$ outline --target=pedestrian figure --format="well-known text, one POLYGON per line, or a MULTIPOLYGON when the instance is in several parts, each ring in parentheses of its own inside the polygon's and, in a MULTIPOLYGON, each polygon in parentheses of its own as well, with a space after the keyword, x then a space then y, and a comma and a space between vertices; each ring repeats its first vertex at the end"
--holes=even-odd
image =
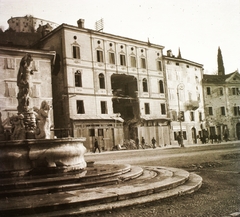
POLYGON ((214 136, 211 134, 210 135, 210 140, 213 145, 214 136))
POLYGON ((218 142, 221 143, 221 134, 219 134, 218 137, 218 142))
POLYGON ((138 150, 139 148, 139 139, 137 137, 135 143, 136 141, 136 146, 138 150))
POLYGON ((95 139, 94 146, 94 154, 98 148, 99 153, 101 153, 101 152, 97 139, 95 139))
POLYGON ((228 139, 228 135, 226 131, 224 135, 224 139, 227 143, 228 139))
POLYGON ((154 137, 153 136, 152 141, 153 148, 156 148, 156 144, 155 146, 156 142, 156 141, 154 137))
POLYGON ((177 137, 177 140, 180 147, 184 147, 183 143, 183 139, 180 131, 177 137))
POLYGON ((145 145, 145 141, 144 137, 142 137, 141 142, 142 147, 144 150, 145 145))

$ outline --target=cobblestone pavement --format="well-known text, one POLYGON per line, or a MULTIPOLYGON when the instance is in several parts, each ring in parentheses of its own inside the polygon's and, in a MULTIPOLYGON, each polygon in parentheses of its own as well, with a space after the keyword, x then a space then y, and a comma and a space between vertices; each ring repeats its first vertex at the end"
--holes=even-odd
MULTIPOLYGON (((183 162, 179 166, 184 169, 199 174, 203 179, 203 186, 195 193, 174 198, 170 198, 160 201, 156 201, 149 204, 142 204, 138 206, 131 207, 127 207, 115 210, 86 214, 83 216, 94 217, 98 216, 103 217, 107 216, 122 217, 221 217, 240 216, 240 152, 234 153, 222 155, 222 154, 217 157, 213 158, 214 160, 205 162, 201 159, 199 164, 194 164, 183 162)), ((173 162, 172 166, 178 167, 173 162)), ((196 158, 194 162, 198 162, 196 158)), ((79 215, 80 217, 84 215, 79 215)))

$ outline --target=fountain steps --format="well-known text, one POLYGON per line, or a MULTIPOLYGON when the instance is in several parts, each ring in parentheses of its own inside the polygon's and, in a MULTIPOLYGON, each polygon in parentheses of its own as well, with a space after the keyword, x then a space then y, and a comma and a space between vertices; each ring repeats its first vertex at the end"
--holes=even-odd
POLYGON ((0 179, 0 197, 18 196, 23 195, 40 194, 44 194, 69 190, 89 188, 91 187, 107 185, 116 184, 120 181, 131 179, 140 176, 144 170, 140 167, 132 167, 129 165, 105 165, 97 164, 93 167, 90 167, 83 171, 79 172, 70 172, 66 174, 58 173, 53 176, 52 174, 40 175, 36 176, 19 177, 4 179, 0 179), (106 168, 108 169, 101 169, 106 168))
MULTIPOLYGON (((97 211, 102 210, 106 210, 149 202, 169 197, 178 196, 196 191, 202 185, 202 178, 199 176, 181 169, 162 167, 153 167, 121 165, 121 168, 115 167, 111 172, 116 175, 112 176, 110 170, 105 171, 105 175, 101 176, 101 172, 94 175, 89 173, 88 181, 93 184, 81 186, 82 183, 74 183, 62 184, 59 180, 59 184, 37 187, 42 190, 35 189, 36 187, 23 188, 22 195, 19 195, 16 190, 16 195, 12 192, 13 196, 5 197, 0 198, 0 216, 9 216, 18 213, 18 216, 24 215, 33 216, 46 216, 53 217, 68 216, 97 211), (55 189, 57 192, 46 193, 49 189, 55 189), (32 194, 25 193, 32 190, 32 194), (116 179, 116 183, 111 181, 116 179), (124 171, 120 174, 119 170, 124 171), (126 169, 130 167, 130 170, 126 169)), ((92 172, 96 168, 102 167, 102 165, 93 165, 92 172)), ((66 182, 66 177, 62 176, 64 182, 66 182)), ((44 184, 47 184, 45 179, 44 184)), ((60 175, 58 178, 61 179, 60 175)))

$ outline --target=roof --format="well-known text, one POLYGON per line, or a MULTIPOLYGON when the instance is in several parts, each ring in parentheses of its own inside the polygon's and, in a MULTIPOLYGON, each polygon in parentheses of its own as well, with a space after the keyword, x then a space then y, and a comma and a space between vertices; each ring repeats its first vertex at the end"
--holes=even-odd
POLYGON ((236 71, 229 74, 225 75, 214 75, 204 74, 203 77, 203 83, 212 83, 217 84, 222 83, 220 84, 224 83, 227 83, 229 79, 235 77, 235 76, 239 78, 240 80, 240 75, 238 71, 236 71))

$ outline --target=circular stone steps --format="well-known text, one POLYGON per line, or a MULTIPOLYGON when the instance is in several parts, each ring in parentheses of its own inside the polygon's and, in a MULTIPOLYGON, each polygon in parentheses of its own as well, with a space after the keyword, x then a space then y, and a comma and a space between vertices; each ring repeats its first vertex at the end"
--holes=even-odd
MULTIPOLYGON (((22 216, 45 216, 53 217, 68 216, 103 210, 107 210, 127 206, 154 201, 169 197, 178 196, 196 191, 202 185, 202 178, 199 176, 181 169, 164 167, 147 167, 131 166, 129 171, 116 175, 117 183, 107 182, 113 178, 108 170, 109 177, 97 172, 92 178, 92 182, 96 181, 96 185, 81 187, 81 182, 54 186, 57 189, 62 189, 60 191, 45 193, 35 191, 35 193, 31 195, 23 194, 4 198, 0 198, 0 216, 11 216, 11 214, 22 216), (106 184, 101 185, 99 180, 106 184)), ((96 165, 92 169, 95 167, 105 167, 102 165, 96 165)), ((128 167, 127 165, 121 167, 122 169, 128 167)))

